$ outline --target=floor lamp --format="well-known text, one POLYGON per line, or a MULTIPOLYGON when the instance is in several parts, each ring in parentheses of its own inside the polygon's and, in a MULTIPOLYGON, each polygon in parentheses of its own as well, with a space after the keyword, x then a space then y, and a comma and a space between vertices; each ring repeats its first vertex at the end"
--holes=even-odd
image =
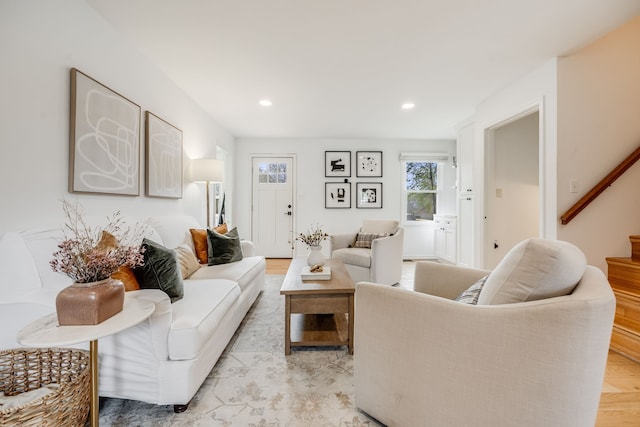
POLYGON ((216 159, 202 158, 191 160, 191 179, 195 182, 204 182, 206 186, 206 204, 207 228, 210 228, 211 223, 210 222, 211 215, 210 214, 210 183, 222 183, 224 180, 224 162, 216 159))

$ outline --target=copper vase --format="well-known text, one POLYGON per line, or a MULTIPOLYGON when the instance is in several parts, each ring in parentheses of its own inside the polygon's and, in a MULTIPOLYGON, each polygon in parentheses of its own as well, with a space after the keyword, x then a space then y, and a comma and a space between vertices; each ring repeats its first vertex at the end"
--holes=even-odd
POLYGON ((122 281, 108 278, 100 281, 88 283, 74 283, 70 286, 62 290, 56 297, 56 307, 58 322, 60 326, 77 325, 96 325, 122 311, 124 300, 124 286, 122 281))

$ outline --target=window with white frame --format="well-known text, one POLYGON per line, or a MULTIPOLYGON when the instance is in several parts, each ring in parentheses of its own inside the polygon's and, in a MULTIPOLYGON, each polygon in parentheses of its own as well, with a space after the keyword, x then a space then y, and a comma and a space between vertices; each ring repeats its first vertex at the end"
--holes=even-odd
POLYGON ((403 216, 407 222, 433 220, 433 215, 437 213, 439 190, 441 188, 442 174, 441 170, 445 157, 438 155, 401 155, 401 159, 403 167, 403 216))

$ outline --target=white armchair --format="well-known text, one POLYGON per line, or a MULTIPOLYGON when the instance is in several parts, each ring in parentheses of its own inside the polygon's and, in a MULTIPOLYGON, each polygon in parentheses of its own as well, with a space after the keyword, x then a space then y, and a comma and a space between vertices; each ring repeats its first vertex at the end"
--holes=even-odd
POLYGON ((515 303, 472 305, 452 300, 488 272, 429 262, 418 262, 416 266, 414 291, 371 283, 358 283, 356 291, 354 364, 356 406, 388 426, 516 426, 520 427, 559 426, 594 426, 604 377, 616 300, 603 273, 593 266, 582 267, 583 273, 577 285, 566 295, 515 303))
POLYGON ((400 280, 402 272, 403 235, 404 229, 398 226, 398 221, 390 220, 364 220, 361 228, 358 232, 330 235, 330 248, 331 258, 341 259, 354 282, 367 281, 391 285, 397 284, 400 280))

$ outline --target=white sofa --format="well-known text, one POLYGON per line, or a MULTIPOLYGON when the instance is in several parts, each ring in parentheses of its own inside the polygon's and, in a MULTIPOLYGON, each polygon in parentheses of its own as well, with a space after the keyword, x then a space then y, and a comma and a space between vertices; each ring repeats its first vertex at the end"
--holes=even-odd
MULTIPOLYGON (((263 257, 255 256, 252 242, 242 241, 243 260, 234 263, 202 267, 184 281, 184 297, 173 304, 162 290, 144 289, 127 293, 128 297, 146 299, 155 302, 157 308, 150 318, 125 331, 99 340, 99 392, 101 396, 138 400, 159 405, 172 404, 177 411, 184 409, 206 378, 264 285, 266 263, 263 257)), ((49 264, 61 235, 59 227, 18 232, 6 232, 0 240, 0 320, 2 326, 0 334, 0 349, 20 347, 15 338, 18 331, 33 320, 55 311, 55 297, 60 290, 71 284, 71 278, 52 271, 49 264)), ((203 228, 190 216, 163 216, 150 219, 146 237, 171 249, 187 242, 194 249, 189 228, 203 228)))
POLYGON ((329 237, 331 258, 341 259, 354 282, 366 281, 390 285, 399 283, 402 273, 403 251, 403 240, 404 230, 396 220, 364 220, 359 232, 334 234, 329 237), (376 235, 385 235, 369 241, 370 247, 356 247, 356 242, 363 235, 366 239, 376 235))
MULTIPOLYGON (((579 427, 594 425, 601 393, 615 308, 615 299, 603 272, 592 266, 582 266, 582 273, 566 282, 570 284, 569 294, 547 297, 537 294, 532 301, 527 289, 524 302, 511 303, 499 302, 506 294, 485 295, 493 300, 476 306, 452 300, 490 272, 424 261, 416 264, 414 291, 370 283, 358 283, 356 290, 354 374, 356 406, 388 426, 473 426, 482 427, 505 426, 532 427, 548 426, 579 427)), ((522 286, 534 270, 543 270, 542 285, 565 273, 562 263, 549 269, 551 256, 530 268, 502 268, 509 275, 519 274, 517 289, 510 289, 511 296, 526 288, 522 286)), ((480 297, 490 284, 488 278, 480 297)))

